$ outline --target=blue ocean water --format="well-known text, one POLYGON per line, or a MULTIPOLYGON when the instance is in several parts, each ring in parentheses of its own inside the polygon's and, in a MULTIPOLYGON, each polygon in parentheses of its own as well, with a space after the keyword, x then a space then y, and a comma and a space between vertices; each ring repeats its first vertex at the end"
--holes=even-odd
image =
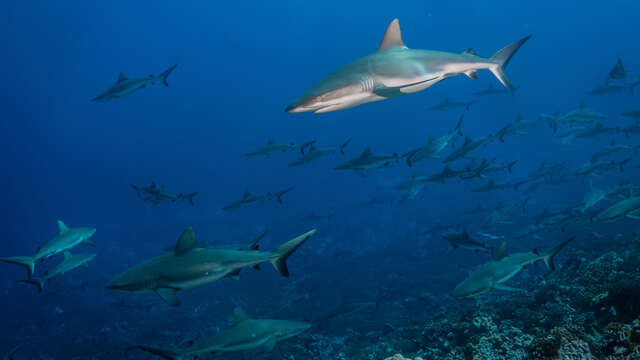
MULTIPOLYGON (((442 158, 426 160, 408 168, 403 159, 362 175, 332 169, 370 146, 374 153, 403 154, 452 129, 463 114, 462 133, 474 139, 494 134, 522 113, 526 119, 578 109, 580 102, 606 116, 606 127, 631 127, 634 121, 619 114, 639 109, 637 93, 589 96, 586 92, 604 83, 619 57, 624 63, 630 84, 640 76, 637 17, 640 5, 634 1, 530 2, 445 2, 193 2, 4 2, 0 15, 2 128, 0 188, 4 189, 2 256, 30 255, 59 233, 57 219, 72 227, 95 226, 94 247, 79 247, 71 252, 96 252, 88 269, 78 269, 50 280, 41 295, 33 286, 15 282, 26 278, 23 267, 0 264, 1 351, 19 347, 14 359, 150 358, 131 347, 142 344, 186 346, 188 341, 229 326, 233 308, 240 307, 256 317, 306 320, 318 325, 269 352, 223 354, 234 358, 324 358, 381 359, 399 352, 411 357, 434 344, 401 345, 402 331, 449 307, 476 306, 473 300, 452 298, 452 290, 474 269, 492 259, 490 255, 462 249, 454 251, 433 227, 466 229, 494 249, 507 240, 509 253, 549 248, 573 236, 577 239, 559 255, 558 262, 580 256, 588 258, 631 247, 631 234, 638 229, 637 220, 628 217, 614 223, 591 222, 591 218, 535 236, 514 239, 514 234, 532 223, 531 216, 548 209, 560 210, 581 202, 591 182, 596 188, 611 189, 623 180, 637 183, 639 168, 633 150, 606 159, 618 162, 633 157, 623 170, 576 178, 572 173, 613 140, 636 148, 639 136, 619 133, 562 144, 547 122, 525 135, 495 141, 473 153, 474 158, 517 163, 512 171, 492 175, 498 184, 522 181, 542 163, 565 162, 568 181, 526 194, 523 189, 476 193, 471 190, 490 178, 427 183, 417 198, 400 202, 404 194, 395 187, 413 176, 429 176, 445 168, 441 159, 464 142, 462 137, 443 151, 442 158), (473 96, 490 85, 503 87, 488 70, 478 71, 478 81, 457 75, 418 93, 327 114, 288 114, 283 110, 304 91, 336 69, 377 49, 388 23, 398 17, 407 47, 459 53, 470 47, 483 58, 530 33, 533 37, 515 54, 506 72, 517 87, 515 95, 473 96), (212 244, 243 243, 268 229, 259 249, 272 250, 285 241, 316 227, 319 232, 289 258, 290 279, 282 277, 267 264, 259 271, 244 270, 239 281, 227 279, 181 292, 182 306, 170 308, 157 295, 114 292, 105 287, 117 275, 173 247, 187 225, 212 244), (245 153, 271 139, 283 144, 316 141, 318 147, 341 144, 352 137, 342 156, 338 151, 307 166, 289 167, 299 150, 248 158, 245 153), (132 78, 156 75, 176 63, 166 88, 159 83, 108 103, 90 101, 123 75, 132 78), (147 186, 154 182, 175 193, 199 192, 192 207, 186 200, 152 205, 141 200, 129 185, 147 186), (475 206, 520 205, 527 199, 525 214, 512 215, 499 225, 485 226, 487 214, 465 214, 475 206), (281 204, 273 200, 235 211, 221 210, 248 190, 254 194, 272 193, 293 186, 281 204), (446 98, 473 105, 444 112, 429 110, 446 98), (372 199, 387 200, 383 205, 362 205, 372 199), (405 305, 418 297, 426 304, 405 305), (370 346, 387 344, 374 351, 370 346)), ((35 266, 40 275, 60 262, 60 255, 35 266)), ((596 205, 594 215, 621 200, 613 196, 596 205)), ((540 265, 525 276, 552 276, 540 265)), ((637 312, 617 321, 627 324, 639 316, 637 312)), ((526 281, 522 286, 536 290, 538 282, 526 281)), ((450 167, 459 169, 469 161, 457 160, 450 167)), ((492 291, 511 298, 525 295, 492 291)))

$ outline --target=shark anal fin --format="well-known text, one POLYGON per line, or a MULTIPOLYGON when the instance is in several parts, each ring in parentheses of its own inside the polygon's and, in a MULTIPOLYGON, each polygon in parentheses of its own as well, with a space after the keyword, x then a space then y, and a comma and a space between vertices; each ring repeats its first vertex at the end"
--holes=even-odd
POLYGON ((178 290, 179 289, 171 288, 159 288, 154 291, 166 302, 166 303, 172 306, 179 306, 181 302, 177 294, 178 290))
POLYGON ((498 284, 493 287, 496 289, 506 291, 518 292, 522 292, 525 290, 507 286, 502 284, 498 284))

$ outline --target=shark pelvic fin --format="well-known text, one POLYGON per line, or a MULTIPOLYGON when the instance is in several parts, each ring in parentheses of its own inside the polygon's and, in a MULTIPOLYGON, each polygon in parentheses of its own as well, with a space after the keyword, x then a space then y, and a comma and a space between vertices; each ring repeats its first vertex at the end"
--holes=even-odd
POLYGON ((178 290, 179 289, 162 287, 155 290, 155 291, 168 305, 176 307, 180 305, 180 300, 177 294, 178 290))
POLYGON ((237 324, 250 319, 249 315, 242 309, 238 307, 237 306, 234 310, 233 314, 234 318, 234 323, 237 324))
POLYGON ((58 225, 60 233, 63 233, 69 230, 69 228, 60 220, 58 220, 58 225))
POLYGON ((379 46, 378 50, 380 51, 385 50, 396 47, 406 47, 402 39, 402 34, 399 22, 400 21, 396 18, 389 24, 387 28, 384 36, 379 46))
POLYGON ((182 256, 186 254, 193 249, 197 247, 197 243, 195 238, 195 234, 192 227, 187 227, 183 232, 178 240, 178 241, 174 250, 174 256, 182 256))

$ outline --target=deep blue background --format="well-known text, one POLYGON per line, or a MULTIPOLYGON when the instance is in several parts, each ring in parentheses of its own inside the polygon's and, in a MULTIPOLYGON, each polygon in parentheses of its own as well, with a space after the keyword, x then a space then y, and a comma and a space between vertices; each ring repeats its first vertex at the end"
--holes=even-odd
MULTIPOLYGON (((516 95, 479 98, 463 122, 464 135, 479 137, 495 132, 521 112, 528 117, 576 108, 581 100, 609 116, 608 125, 629 124, 617 114, 637 107, 637 96, 586 97, 585 92, 601 83, 619 56, 634 76, 640 68, 637 17, 640 5, 633 1, 538 1, 533 4, 510 1, 482 1, 446 2, 424 1, 222 2, 40 1, 4 2, 0 7, 0 109, 0 187, 3 191, 1 256, 28 255, 55 235, 57 218, 71 226, 95 226, 98 256, 88 271, 71 274, 95 284, 96 292, 67 294, 68 298, 88 303, 114 295, 101 289, 107 280, 128 267, 157 254, 174 241, 186 225, 193 225, 198 235, 217 243, 245 241, 265 227, 272 231, 263 248, 269 249, 314 225, 298 221, 301 214, 337 212, 338 217, 292 259, 293 276, 303 271, 304 262, 331 263, 330 248, 356 252, 383 248, 412 229, 422 229, 436 221, 455 222, 463 210, 480 202, 495 203, 496 198, 522 200, 511 192, 500 194, 470 194, 470 184, 429 185, 417 201, 394 211, 362 208, 359 203, 375 196, 394 196, 393 187, 411 174, 426 175, 442 169, 439 161, 427 161, 409 170, 403 163, 365 177, 331 170, 336 163, 360 153, 369 144, 376 153, 403 153, 424 142, 429 135, 439 136, 454 126, 460 112, 437 113, 426 109, 447 96, 456 101, 471 101, 473 92, 499 82, 485 70, 476 82, 460 75, 417 94, 325 115, 285 114, 284 107, 315 82, 338 67, 375 50, 389 21, 398 16, 408 47, 458 52, 470 47, 484 57, 528 34, 534 35, 509 64, 508 74, 519 89, 516 95), (353 136, 345 158, 335 155, 306 167, 288 168, 295 154, 276 155, 267 159, 246 158, 243 153, 271 138, 284 143, 316 139, 321 146, 338 144, 353 136), (169 78, 169 88, 156 85, 114 102, 96 103, 89 101, 114 82, 121 71, 130 78, 160 73, 175 62, 179 65, 169 78), (153 209, 135 197, 128 184, 146 185, 153 180, 176 192, 200 191, 194 205, 165 203, 153 209), (295 185, 282 206, 274 202, 225 214, 219 208, 242 195, 246 187, 255 194, 278 190, 295 185)), ((514 179, 525 175, 542 160, 569 159, 573 167, 583 163, 607 141, 584 141, 573 147, 559 146, 547 127, 530 135, 490 145, 478 154, 519 161, 514 179)), ((13 284, 25 271, 12 265, 0 265, 1 316, 26 311, 50 313, 56 301, 36 296, 33 288, 13 284)), ((585 187, 567 188, 551 196, 544 193, 535 199, 534 206, 580 200, 585 187)), ((264 277, 285 284, 269 268, 234 286, 248 289, 264 277)), ((434 237, 431 264, 440 264, 446 244, 434 237)), ((360 261, 362 267, 376 267, 377 257, 360 261)), ((198 304, 197 295, 182 294, 190 304, 198 304)))

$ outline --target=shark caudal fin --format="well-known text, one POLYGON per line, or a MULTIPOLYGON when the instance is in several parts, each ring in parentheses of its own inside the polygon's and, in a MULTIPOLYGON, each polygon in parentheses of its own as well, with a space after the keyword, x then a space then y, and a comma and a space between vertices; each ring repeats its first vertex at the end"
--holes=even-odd
POLYGON ((163 72, 159 75, 159 78, 161 78, 163 84, 168 87, 167 77, 168 79, 168 77, 171 73, 177 66, 177 64, 175 64, 163 72))
POLYGON ((545 263, 551 270, 555 270, 555 266, 553 260, 553 259, 567 244, 575 239, 575 237, 574 237, 565 241, 544 253, 542 258, 545 263))
POLYGON ((31 284, 37 287, 38 291, 38 293, 42 293, 44 285, 44 281, 40 278, 31 278, 33 279, 25 280, 21 280, 18 282, 22 283, 31 284))
POLYGON ((144 351, 158 356, 164 359, 171 360, 179 360, 183 359, 182 355, 176 350, 170 349, 163 349, 144 346, 138 346, 139 349, 144 351))
POLYGON ((23 256, 19 256, 21 257, 16 257, 0 258, 0 262, 2 262, 20 265, 26 268, 28 275, 28 279, 31 279, 34 272, 35 264, 35 260, 33 257, 23 256))
POLYGON ((457 124, 455 128, 453 129, 455 133, 459 136, 463 136, 461 129, 462 122, 464 118, 464 114, 462 114, 459 119, 457 124))
POLYGON ((505 72, 506 67, 513 56, 517 51, 526 41, 530 39, 531 35, 527 36, 496 52, 490 59, 495 65, 489 68, 489 69, 500 82, 511 91, 515 91, 515 88, 509 79, 505 72))
POLYGON ((293 190, 293 187, 292 187, 285 189, 276 193, 275 196, 278 202, 278 203, 282 204, 283 203, 282 196, 292 190, 293 190))
POLYGON ((340 147, 340 151, 343 156, 344 154, 344 150, 346 147, 352 140, 352 138, 350 138, 344 142, 340 147))
POLYGON ((316 228, 285 243, 272 252, 279 256, 275 259, 271 260, 271 263, 280 274, 285 277, 289 277, 289 273, 286 262, 287 258, 299 247, 309 238, 316 234, 316 228))
POLYGON ((187 200, 192 207, 194 204, 193 199, 197 194, 198 196, 199 192, 193 192, 195 193, 185 194, 180 194, 179 197, 180 197, 187 200))

